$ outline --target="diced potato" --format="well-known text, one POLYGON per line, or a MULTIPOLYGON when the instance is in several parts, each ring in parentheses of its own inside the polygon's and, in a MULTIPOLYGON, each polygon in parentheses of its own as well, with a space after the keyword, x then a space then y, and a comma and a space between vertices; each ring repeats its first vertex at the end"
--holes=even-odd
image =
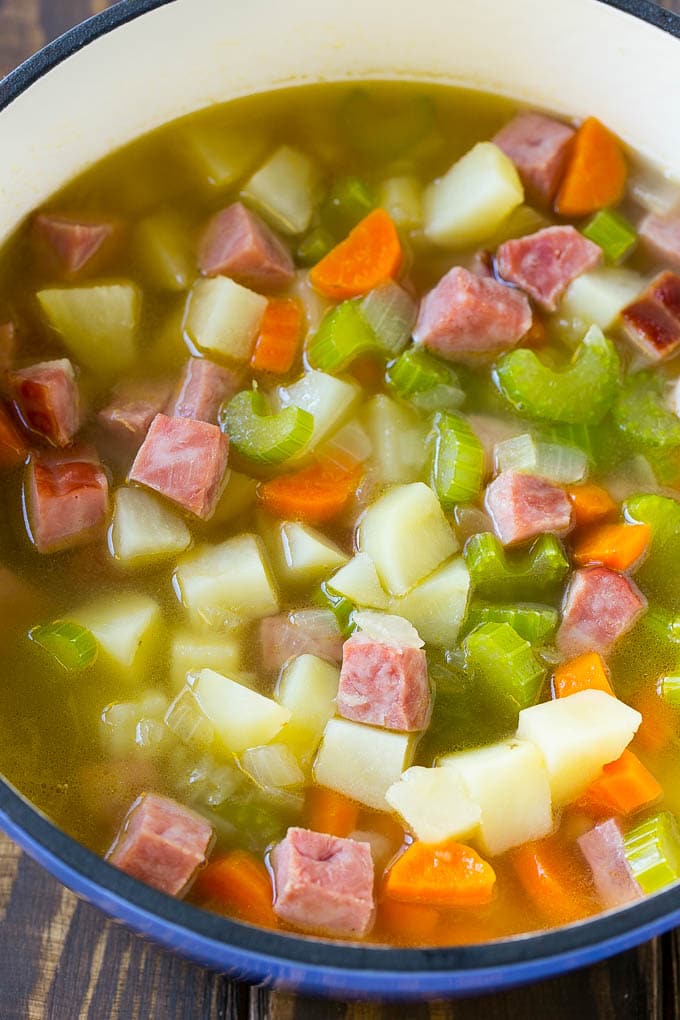
POLYGON ((182 219, 173 212, 162 212, 144 219, 137 227, 134 246, 147 274, 155 286, 163 290, 180 292, 187 290, 195 272, 195 258, 192 258, 189 229, 182 219))
POLYGON ((231 470, 228 474, 228 478, 224 489, 220 497, 214 514, 211 520, 211 525, 227 523, 246 511, 255 503, 257 490, 257 480, 231 470))
POLYGON ((216 740, 225 752, 240 753, 248 748, 268 743, 278 735, 290 718, 290 711, 276 702, 211 669, 203 669, 191 679, 189 684, 199 706, 214 728, 216 740))
POLYGON ((187 164, 198 180, 215 190, 224 190, 231 187, 249 173, 264 153, 266 142, 263 132, 252 128, 226 128, 222 125, 210 124, 192 124, 181 133, 182 153, 187 164))
POLYGON ((304 232, 309 226, 317 200, 318 170, 309 158, 301 152, 285 144, 277 149, 246 183, 242 191, 242 196, 253 205, 276 228, 289 235, 296 235, 304 232))
POLYGON ((564 697, 520 710, 517 737, 532 742, 538 747, 546 761, 554 805, 558 807, 576 800, 597 776, 604 765, 617 759, 632 739, 642 720, 640 713, 605 692, 597 690, 586 690, 564 697))
POLYGON ((187 302, 184 327, 191 341, 199 348, 225 358, 241 362, 249 360, 267 304, 266 298, 224 276, 218 276, 210 279, 199 279, 193 286, 187 302))
POLYGON ((492 855, 500 854, 527 841, 541 838, 550 832, 553 824, 552 819, 549 777, 543 757, 535 744, 512 738, 483 748, 446 755, 437 764, 446 768, 453 768, 464 783, 472 800, 478 804, 481 810, 480 828, 476 837, 483 852, 492 855))
POLYGON ((414 176, 400 176, 386 179, 381 184, 378 190, 378 205, 386 210, 392 219, 399 228, 407 231, 419 229, 422 225, 423 215, 422 184, 414 176))
POLYGON ((405 594, 456 552, 458 542, 445 517, 435 493, 421 481, 394 487, 370 506, 363 516, 358 533, 358 549, 368 554, 375 564, 380 580, 389 593, 396 596, 405 594))
POLYGON ((154 496, 144 490, 125 486, 118 489, 114 497, 114 506, 110 536, 111 549, 117 561, 123 565, 136 567, 152 561, 174 555, 187 549, 191 543, 192 537, 187 526, 180 516, 171 511, 154 496))
POLYGON ((101 650, 117 665, 126 671, 140 668, 156 645, 162 628, 162 619, 159 607, 155 601, 146 595, 117 593, 105 597, 70 614, 69 619, 89 629, 97 640, 101 650))
POLYGON ((402 597, 392 600, 389 610, 410 621, 426 643, 441 647, 451 648, 455 646, 461 624, 466 612, 470 585, 469 572, 463 559, 459 557, 442 566, 402 597))
POLYGON ((133 361, 136 353, 135 343, 141 308, 141 292, 135 284, 127 282, 116 284, 47 289, 39 292, 37 298, 50 324, 61 336, 65 345, 81 365, 101 377, 110 377, 124 372, 133 361))
POLYGON ((282 736, 282 740, 294 749, 295 753, 307 760, 315 753, 327 724, 334 714, 340 671, 338 667, 314 655, 306 654, 292 659, 286 664, 278 682, 276 699, 291 712, 290 720, 282 736))
POLYGON ((482 810, 471 798, 459 773, 453 768, 427 768, 415 766, 405 771, 398 782, 389 787, 386 796, 387 803, 398 813, 418 839, 428 843, 439 843, 449 839, 463 839, 471 836, 479 826, 482 810))
POLYGON ((271 557, 275 571, 280 582, 284 585, 300 588, 308 588, 325 577, 329 572, 346 563, 349 557, 334 543, 313 528, 297 522, 282 522, 264 518, 261 533, 271 557))
POLYGON ((624 307, 636 299, 645 286, 645 281, 639 274, 629 269, 603 268, 579 276, 570 285, 561 303, 558 314, 562 318, 575 319, 580 325, 580 333, 594 324, 606 331, 614 325, 624 307))
POLYGON ((351 412, 358 401, 360 393, 358 384, 317 371, 308 371, 298 380, 290 386, 279 388, 276 395, 279 407, 296 406, 308 411, 314 418, 313 433, 303 451, 291 460, 300 460, 313 450, 334 431, 351 412))
POLYGON ((381 584, 374 562, 366 553, 359 552, 350 561, 329 579, 328 586, 331 590, 344 596, 357 606, 367 607, 375 609, 388 609, 389 599, 381 584))
POLYGON ((203 546, 183 557, 178 563, 175 578, 183 604, 197 620, 216 627, 234 627, 241 623, 275 614, 279 608, 278 595, 269 564, 260 539, 250 534, 242 534, 217 545, 203 546))
POLYGON ((170 676, 173 689, 178 691, 186 683, 187 673, 196 672, 204 668, 210 668, 220 673, 233 675, 241 669, 241 642, 235 633, 216 634, 211 632, 178 631, 173 636, 171 647, 171 669, 170 676))
POLYGON ((412 482, 422 477, 426 467, 425 446, 426 430, 418 417, 412 410, 383 394, 378 394, 369 400, 364 411, 364 420, 373 450, 375 478, 378 483, 390 484, 412 482))
POLYGON ((424 194, 425 222, 425 234, 435 243, 448 246, 463 247, 480 243, 490 236, 524 199, 524 191, 517 171, 512 161, 493 142, 480 142, 454 164, 444 176, 431 184, 424 194))
POLYGON ((400 779, 402 773, 411 763, 414 747, 413 739, 409 735, 369 726, 334 717, 327 724, 314 765, 314 778, 317 783, 341 793, 348 797, 377 810, 390 811, 386 798, 387 789, 400 779))

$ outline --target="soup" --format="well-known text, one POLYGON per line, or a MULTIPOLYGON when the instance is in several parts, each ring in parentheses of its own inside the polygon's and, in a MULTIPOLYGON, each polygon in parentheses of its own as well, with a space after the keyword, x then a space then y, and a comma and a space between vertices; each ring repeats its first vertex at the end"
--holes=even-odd
POLYGON ((680 390, 675 356, 680 345, 680 191, 645 166, 594 118, 572 125, 486 95, 428 85, 317 86, 249 98, 175 122, 89 169, 26 222, 0 254, 0 356, 2 360, 0 585, 4 675, 0 690, 0 766, 8 779, 64 829, 119 868, 171 894, 255 925, 405 946, 478 942, 579 920, 661 889, 680 878, 680 836, 677 825, 680 603, 674 578, 680 562, 680 390))

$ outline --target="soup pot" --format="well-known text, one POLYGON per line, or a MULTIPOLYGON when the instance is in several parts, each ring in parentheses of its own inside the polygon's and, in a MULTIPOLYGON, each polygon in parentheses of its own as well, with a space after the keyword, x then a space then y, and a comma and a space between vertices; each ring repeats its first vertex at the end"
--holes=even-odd
MULTIPOLYGON (((323 80, 406 79, 456 84, 492 91, 566 114, 598 116, 626 141, 680 180, 680 117, 676 116, 680 82, 680 19, 643 0, 428 0, 394 6, 393 0, 323 0, 248 0, 124 0, 46 47, 0 83, 0 243, 36 205, 86 166, 145 131, 192 110, 254 92, 323 80)), ((266 931, 204 912, 168 897, 114 869, 53 826, 8 784, 0 782, 0 826, 62 882, 114 917, 171 949, 236 978, 337 997, 432 998, 484 992, 557 974, 596 961, 670 929, 680 921, 680 885, 621 910, 560 929, 475 946, 407 950, 345 944, 266 931)))

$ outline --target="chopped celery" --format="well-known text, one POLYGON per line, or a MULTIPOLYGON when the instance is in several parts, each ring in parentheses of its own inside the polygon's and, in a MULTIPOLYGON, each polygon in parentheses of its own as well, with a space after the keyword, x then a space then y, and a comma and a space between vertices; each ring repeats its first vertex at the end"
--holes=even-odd
POLYGON ((377 394, 367 402, 364 411, 364 422, 372 447, 372 472, 377 483, 403 483, 415 481, 422 477, 426 466, 425 446, 426 432, 423 423, 412 409, 393 400, 385 394, 377 394))
POLYGON ((574 483, 583 480, 588 470, 588 458, 584 452, 572 445, 564 445, 537 441, 529 434, 525 433, 496 444, 494 451, 497 472, 510 470, 535 474, 560 484, 574 483))
POLYGON ((466 666, 474 676, 489 710, 496 712, 514 723, 520 710, 535 704, 546 676, 546 669, 534 655, 530 643, 524 639, 506 622, 489 622, 481 625, 466 637, 463 642, 466 666))
POLYGON ((411 296, 394 281, 387 281, 371 291, 362 298, 359 305, 362 317, 373 332, 381 350, 389 357, 396 357, 410 341, 417 314, 417 305, 411 296))
POLYGON ((291 458, 306 446, 313 433, 314 419, 310 413, 298 407, 289 406, 276 413, 272 413, 264 394, 258 390, 247 390, 237 394, 227 403, 222 406, 219 413, 220 428, 229 436, 230 441, 242 456, 257 462, 267 464, 279 464, 291 458))
POLYGON ((468 423, 461 417, 443 412, 436 415, 434 421, 435 438, 432 468, 432 484, 444 508, 449 511, 455 503, 475 500, 479 494, 483 482, 485 466, 485 454, 482 444, 468 423))
POLYGON ((144 219, 137 228, 135 238, 137 252, 151 281, 159 288, 163 290, 180 292, 186 290, 195 272, 195 261, 192 257, 189 227, 173 211, 159 213, 144 219))
POLYGON ((398 395, 424 410, 454 410, 461 406, 465 399, 456 371, 421 348, 410 347, 388 366, 386 377, 388 383, 398 395))
POLYGON ((252 350, 267 304, 266 298, 224 276, 219 276, 209 279, 200 279, 193 286, 186 305, 184 328, 189 338, 198 348, 215 353, 219 356, 239 361, 246 361, 250 358, 252 350))
POLYGON ((593 326, 588 331, 569 366, 561 371, 555 371, 539 360, 535 352, 527 348, 521 348, 510 352, 501 358, 495 369, 495 381, 500 391, 515 409, 524 416, 574 424, 601 422, 615 397, 619 371, 619 359, 613 344, 604 337, 599 327, 593 326))
POLYGON ((312 368, 325 372, 334 373, 340 371, 360 355, 380 351, 380 347, 376 336, 363 315, 359 304, 355 301, 346 301, 327 312, 318 329, 310 338, 306 347, 307 358, 312 368))
POLYGON ((507 554, 494 534, 484 532, 471 537, 465 545, 464 554, 469 570, 473 589, 478 596, 490 598, 529 598, 540 593, 554 592, 568 573, 569 563, 558 540, 553 535, 542 535, 533 543, 528 551, 518 551, 507 554))
POLYGON ((634 878, 645 893, 651 894, 678 880, 680 876, 680 831, 674 815, 667 811, 663 811, 639 823, 625 834, 623 842, 625 855, 634 878))
POLYGON ((605 209, 597 212, 582 230, 583 235, 596 244, 602 249, 607 262, 615 265, 621 262, 633 249, 637 240, 637 233, 631 224, 620 214, 610 209, 605 209))
POLYGON ((314 430, 307 446, 300 454, 300 458, 313 450, 333 432, 352 411, 359 397, 359 385, 348 379, 341 379, 320 371, 313 370, 306 372, 295 382, 289 386, 278 388, 276 394, 280 407, 293 406, 307 411, 314 418, 314 430))
POLYGON ((322 227, 315 227, 301 240, 296 252, 296 257, 299 264, 303 266, 313 266, 323 258, 335 245, 335 241, 332 235, 322 227))
POLYGON ((190 168, 200 180, 215 190, 227 189, 243 178, 263 155, 266 143, 265 135, 259 130, 247 127, 229 128, 212 124, 199 123, 188 126, 178 137, 181 153, 190 168))
POLYGON ((658 683, 658 690, 661 697, 667 704, 676 709, 680 708, 680 675, 669 675, 661 677, 658 683))
POLYGON ((313 602, 321 608, 330 609, 333 613, 344 637, 350 636, 354 629, 354 625, 350 618, 355 606, 347 597, 332 590, 329 582, 323 582, 312 598, 313 602))
POLYGON ((612 414, 616 425, 630 445, 635 449, 642 447, 670 448, 680 446, 680 418, 665 406, 665 380, 656 373, 650 372, 641 372, 626 379, 619 391, 613 406, 612 414))
POLYGON ((521 638, 533 644, 547 643, 551 641, 556 631, 559 621, 558 611, 548 606, 525 604, 499 605, 477 602, 471 605, 466 618, 467 629, 472 630, 486 623, 509 623, 521 638))
POLYGON ((30 630, 28 635, 31 640, 53 656, 61 666, 70 671, 83 669, 95 662, 98 652, 97 640, 89 629, 69 621, 58 621, 35 627, 30 630))
POLYGON ((333 185, 327 198, 320 211, 321 223, 329 232, 333 236, 339 240, 345 237, 376 205, 375 198, 369 186, 362 180, 354 175, 336 181, 333 185))
POLYGON ((318 170, 309 158, 297 149, 284 145, 277 149, 244 185, 242 192, 243 197, 252 203, 274 227, 290 235, 303 234, 309 226, 316 203, 318 179, 318 170))
POLYGON ((366 88, 355 88, 343 100, 339 113, 341 126, 349 143, 363 155, 384 162, 394 159, 406 151, 411 150, 428 135, 432 132, 436 124, 436 110, 433 101, 426 95, 416 95, 398 104, 382 102, 366 88))
POLYGON ((645 523, 651 526, 651 540, 646 557, 636 572, 636 579, 645 593, 657 599, 665 608, 673 610, 680 609, 680 590, 677 579, 680 568, 680 504, 675 499, 653 494, 644 494, 630 498, 624 505, 625 518, 634 523, 645 523))

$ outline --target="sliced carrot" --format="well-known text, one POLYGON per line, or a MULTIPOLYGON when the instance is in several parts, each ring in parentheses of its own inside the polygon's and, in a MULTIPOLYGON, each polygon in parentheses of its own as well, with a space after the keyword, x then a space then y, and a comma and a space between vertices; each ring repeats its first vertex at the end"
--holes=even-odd
POLYGON ((598 524, 578 537, 574 545, 574 560, 579 565, 598 563, 616 570, 625 570, 634 564, 643 554, 649 543, 651 532, 649 524, 616 524, 598 524))
POLYGON ((597 815, 628 815, 658 800, 664 791, 653 775, 631 751, 625 750, 619 759, 604 766, 601 774, 588 788, 577 805, 589 813, 597 815))
POLYGON ((289 372, 293 365, 298 352, 302 335, 303 311, 301 303, 295 299, 280 299, 274 298, 269 300, 251 358, 251 366, 254 371, 267 372, 280 375, 289 372))
POLYGON ((492 898, 496 877, 493 868, 472 849, 452 839, 436 845, 415 842, 393 863, 386 876, 383 890, 387 897, 409 903, 419 903, 437 907, 474 906, 488 903, 492 898))
POLYGON ((614 135, 596 118, 590 117, 581 125, 573 141, 567 167, 556 199, 555 208, 560 215, 567 217, 588 215, 609 206, 616 205, 623 196, 627 177, 627 165, 620 144, 614 135))
POLYGON ((331 520, 342 512, 356 488, 361 474, 361 469, 345 471, 338 468, 321 465, 315 465, 296 473, 280 476, 259 485, 258 496, 261 505, 276 517, 299 519, 318 524, 331 520))
POLYGON ((277 922, 272 905, 272 884, 265 866, 249 853, 241 850, 234 850, 210 862, 197 878, 192 890, 198 897, 218 910, 222 908, 251 923, 269 927, 275 927, 277 922))
POLYGON ((25 440, 14 423, 9 412, 4 406, 0 405, 0 467, 14 467, 24 462, 28 452, 28 447, 25 440))
POLYGON ((394 277, 401 266, 403 255, 397 230, 389 215, 382 209, 378 208, 369 213, 347 236, 311 269, 309 277, 314 288, 321 293, 336 300, 340 300, 361 295, 394 277))
POLYGON ((515 871, 524 890, 540 913, 547 917, 554 923, 570 923, 592 913, 592 906, 583 895, 571 862, 564 851, 552 838, 524 844, 512 852, 511 859, 515 871))
POLYGON ((341 837, 348 837, 357 827, 359 809, 356 803, 336 792, 323 787, 310 787, 308 793, 305 804, 305 826, 314 831, 341 837))
POLYGON ((591 483, 567 488, 567 495, 572 505, 572 515, 574 522, 577 526, 595 523, 611 516, 616 510, 616 505, 607 491, 601 487, 591 483))
POLYGON ((440 914, 434 907, 417 904, 411 904, 385 898, 380 903, 378 907, 377 922, 379 929, 387 935, 399 942, 411 945, 422 943, 430 940, 440 920, 440 914))
POLYGON ((603 691, 608 694, 614 696, 614 692, 610 684, 606 667, 602 658, 597 652, 588 652, 561 665, 556 669, 553 679, 553 693, 556 698, 562 698, 581 691, 591 689, 603 691))
POLYGON ((634 739, 635 745, 647 752, 654 753, 662 751, 670 745, 676 735, 677 729, 677 718, 673 709, 663 701, 655 690, 646 690, 630 701, 632 706, 642 714, 642 721, 634 739))

